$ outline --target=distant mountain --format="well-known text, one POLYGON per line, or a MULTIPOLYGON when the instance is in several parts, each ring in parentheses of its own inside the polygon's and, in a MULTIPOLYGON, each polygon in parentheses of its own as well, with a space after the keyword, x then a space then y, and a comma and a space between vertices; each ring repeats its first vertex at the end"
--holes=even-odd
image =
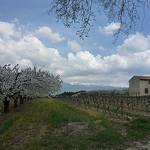
POLYGON ((87 91, 98 90, 103 90, 118 89, 123 89, 127 87, 122 88, 122 87, 105 86, 101 86, 93 85, 88 85, 74 84, 64 83, 63 82, 62 87, 61 93, 66 92, 74 92, 83 90, 87 91))

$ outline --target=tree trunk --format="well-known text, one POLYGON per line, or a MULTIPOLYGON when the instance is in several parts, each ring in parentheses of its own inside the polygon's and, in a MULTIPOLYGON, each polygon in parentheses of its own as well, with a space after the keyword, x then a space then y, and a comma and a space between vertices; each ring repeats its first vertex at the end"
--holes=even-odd
POLYGON ((20 104, 23 104, 23 98, 24 97, 20 96, 20 104))
POLYGON ((14 101, 14 107, 15 109, 18 105, 18 98, 15 98, 14 101))
POLYGON ((5 113, 9 112, 9 105, 10 101, 8 99, 7 101, 7 96, 3 102, 4 106, 4 113, 5 113))
POLYGON ((31 99, 28 97, 27 100, 27 102, 31 99))

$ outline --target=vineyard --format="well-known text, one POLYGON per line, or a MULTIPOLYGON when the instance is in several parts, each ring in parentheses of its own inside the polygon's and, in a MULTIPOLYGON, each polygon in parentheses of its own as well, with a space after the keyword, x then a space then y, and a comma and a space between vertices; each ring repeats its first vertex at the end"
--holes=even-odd
POLYGON ((126 116, 130 116, 132 113, 135 114, 139 114, 149 116, 150 114, 150 97, 148 96, 134 97, 128 96, 124 96, 118 95, 114 96, 89 93, 81 93, 81 94, 74 96, 65 97, 60 97, 61 100, 74 104, 80 107, 82 107, 86 109, 94 109, 98 111, 101 110, 103 113, 112 116, 110 115, 115 115, 119 118, 126 116))
POLYGON ((25 150, 29 149, 38 150, 68 150, 73 149, 80 150, 95 149, 93 150, 103 149, 126 150, 130 146, 132 150, 141 149, 148 147, 150 131, 150 121, 149 117, 137 115, 135 119, 131 121, 121 121, 113 120, 108 117, 98 115, 94 115, 78 109, 55 99, 35 99, 26 104, 21 107, 14 109, 13 114, 11 110, 10 113, 1 115, 0 118, 0 144, 1 142, 0 150, 25 150), (83 124, 85 123, 89 126, 85 129, 81 130, 77 130, 69 129, 68 126, 74 123, 83 124), (133 143, 138 141, 141 141, 141 146, 135 147, 133 143), (145 144, 142 143, 144 140, 145 144), (134 146, 134 148, 131 147, 134 146))

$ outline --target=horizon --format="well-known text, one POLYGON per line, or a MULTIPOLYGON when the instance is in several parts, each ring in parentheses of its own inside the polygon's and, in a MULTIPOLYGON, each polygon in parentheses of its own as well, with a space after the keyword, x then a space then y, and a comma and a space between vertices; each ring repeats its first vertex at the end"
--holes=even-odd
POLYGON ((119 90, 128 89, 129 87, 130 86, 126 87, 122 87, 108 86, 94 85, 90 85, 76 84, 64 83, 63 81, 62 86, 62 87, 59 93, 68 92, 76 92, 84 90, 87 91, 97 91, 101 90, 99 91, 104 90, 116 90, 114 89, 119 90))

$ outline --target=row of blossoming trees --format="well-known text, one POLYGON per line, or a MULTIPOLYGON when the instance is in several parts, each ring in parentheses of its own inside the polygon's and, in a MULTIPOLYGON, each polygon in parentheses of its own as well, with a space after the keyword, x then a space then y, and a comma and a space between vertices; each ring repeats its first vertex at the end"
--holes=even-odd
POLYGON ((52 94, 59 91, 60 90, 62 81, 59 75, 54 76, 56 75, 51 74, 47 71, 39 70, 35 67, 33 69, 29 67, 29 68, 24 69, 20 69, 19 66, 20 65, 15 65, 13 68, 12 65, 8 64, 9 65, 0 66, 0 101, 3 101, 4 107, 4 112, 8 112, 9 111, 9 107, 10 99, 13 99, 14 101, 14 107, 17 107, 18 103, 18 101, 19 99, 22 104, 24 99, 30 100, 29 99, 45 97, 49 97, 52 94))

